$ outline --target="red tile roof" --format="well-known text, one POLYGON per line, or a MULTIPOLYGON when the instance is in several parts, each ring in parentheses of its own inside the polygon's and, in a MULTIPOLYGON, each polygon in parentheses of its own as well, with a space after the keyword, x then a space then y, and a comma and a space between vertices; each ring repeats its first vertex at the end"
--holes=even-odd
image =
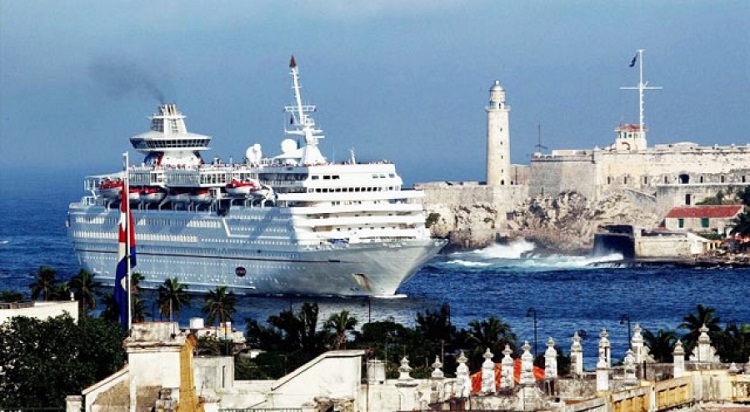
POLYGON ((743 210, 743 205, 722 205, 720 206, 696 206, 676 207, 670 210, 666 217, 667 218, 733 218, 743 210))

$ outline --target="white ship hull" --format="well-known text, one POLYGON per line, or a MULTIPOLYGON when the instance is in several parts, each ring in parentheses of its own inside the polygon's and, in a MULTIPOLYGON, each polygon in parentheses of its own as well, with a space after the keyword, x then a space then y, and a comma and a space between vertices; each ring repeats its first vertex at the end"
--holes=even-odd
MULTIPOLYGON (((156 288, 168 278, 177 277, 180 282, 188 285, 191 292, 203 292, 226 285, 235 293, 249 295, 327 295, 350 296, 390 296, 428 260, 436 255, 444 245, 444 241, 432 239, 415 239, 360 243, 327 243, 314 246, 295 244, 293 235, 285 239, 273 235, 291 229, 292 215, 278 208, 254 208, 220 217, 211 212, 133 211, 136 223, 137 265, 133 271, 144 275, 143 287, 156 288), (230 222, 251 220, 255 228, 230 222), (184 221, 183 227, 173 223, 184 221), (147 225, 150 220, 157 225, 147 225)), ((69 216, 69 229, 81 267, 105 281, 113 282, 117 263, 117 225, 119 211, 98 206, 85 206, 73 204, 69 216)))

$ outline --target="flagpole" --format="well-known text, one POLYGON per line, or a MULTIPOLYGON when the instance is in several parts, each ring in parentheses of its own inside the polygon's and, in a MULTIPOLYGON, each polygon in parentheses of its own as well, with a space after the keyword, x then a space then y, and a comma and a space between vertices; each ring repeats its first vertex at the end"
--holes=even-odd
POLYGON ((663 88, 661 87, 648 86, 648 82, 644 82, 643 77, 643 66, 644 62, 643 55, 644 49, 638 49, 635 57, 630 66, 632 68, 637 58, 639 65, 639 81, 637 86, 633 87, 620 87, 621 90, 638 90, 639 94, 639 134, 645 141, 646 137, 644 114, 644 95, 646 90, 659 90, 663 88))
POLYGON ((128 314, 127 319, 127 328, 129 334, 132 327, 132 307, 131 284, 131 236, 132 230, 131 225, 134 223, 130 221, 129 190, 129 157, 128 152, 123 153, 125 170, 123 192, 121 198, 125 205, 125 232, 126 247, 125 249, 126 275, 127 310, 128 314))

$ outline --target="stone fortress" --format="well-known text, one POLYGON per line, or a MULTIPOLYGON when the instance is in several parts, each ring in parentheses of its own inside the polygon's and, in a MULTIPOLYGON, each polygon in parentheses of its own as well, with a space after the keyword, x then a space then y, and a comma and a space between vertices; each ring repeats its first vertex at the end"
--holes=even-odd
POLYGON ((703 146, 688 142, 648 146, 647 131, 643 118, 644 91, 656 87, 647 87, 643 80, 643 51, 639 49, 640 65, 640 80, 637 86, 622 88, 639 90, 639 124, 621 124, 615 128, 615 141, 608 147, 577 150, 552 150, 550 154, 534 153, 529 165, 516 165, 510 163, 510 107, 507 103, 505 91, 498 80, 491 86, 487 114, 487 137, 486 182, 434 182, 417 184, 426 194, 425 205, 433 223, 431 228, 435 236, 449 237, 454 245, 465 247, 483 247, 501 238, 527 237, 551 248, 563 251, 579 251, 590 249, 594 234, 599 226, 621 224, 652 228, 657 227, 672 207, 691 206, 719 194, 728 197, 750 183, 750 146, 703 146))

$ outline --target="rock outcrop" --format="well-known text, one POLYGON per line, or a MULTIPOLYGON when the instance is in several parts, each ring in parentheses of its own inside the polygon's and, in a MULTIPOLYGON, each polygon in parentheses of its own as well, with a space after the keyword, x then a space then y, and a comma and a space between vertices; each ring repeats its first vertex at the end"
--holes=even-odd
POLYGON ((532 241, 543 250, 568 253, 584 253, 591 250, 595 232, 600 225, 611 224, 630 224, 647 227, 655 227, 659 222, 655 207, 632 193, 624 191, 613 193, 595 202, 591 202, 577 192, 565 192, 555 196, 541 195, 530 198, 510 212, 499 210, 491 204, 481 203, 453 205, 425 203, 429 213, 433 214, 433 222, 431 229, 434 236, 448 238, 453 246, 459 248, 480 248, 505 239, 525 238, 532 241))

